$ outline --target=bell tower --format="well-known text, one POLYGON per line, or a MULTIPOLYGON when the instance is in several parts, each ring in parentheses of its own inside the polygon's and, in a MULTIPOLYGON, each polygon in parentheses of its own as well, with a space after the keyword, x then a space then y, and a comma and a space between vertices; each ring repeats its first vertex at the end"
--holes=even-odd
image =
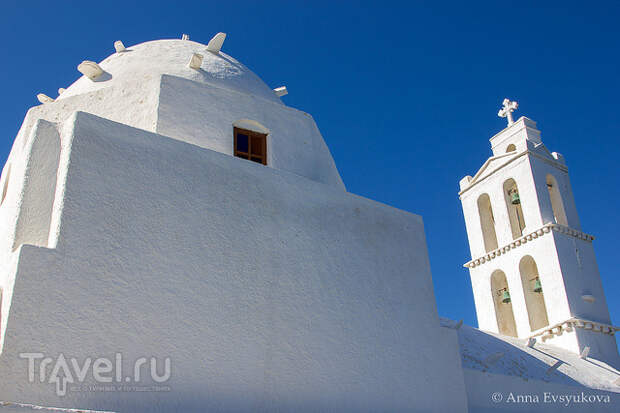
POLYGON ((562 155, 546 150, 535 122, 523 116, 515 122, 512 115, 518 103, 505 99, 498 116, 507 118, 508 126, 490 139, 493 154, 474 176, 466 176, 460 182, 460 196, 464 214, 472 259, 464 265, 470 272, 479 327, 484 330, 525 339, 531 338, 606 362, 617 367, 620 362, 614 333, 620 329, 612 325, 592 245, 594 237, 582 231, 568 175, 568 168, 562 155))

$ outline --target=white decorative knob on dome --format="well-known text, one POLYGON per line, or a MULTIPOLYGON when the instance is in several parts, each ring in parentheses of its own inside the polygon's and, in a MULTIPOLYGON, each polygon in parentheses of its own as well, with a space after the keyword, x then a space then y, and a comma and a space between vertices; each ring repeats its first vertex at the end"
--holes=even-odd
POLYGON ((194 53, 191 57, 189 63, 189 67, 196 70, 200 69, 203 61, 203 55, 196 53, 194 53))
POLYGON ((38 99, 40 103, 49 103, 54 102, 54 99, 42 93, 41 93, 37 95, 37 99, 38 99))
POLYGON ((207 46, 207 51, 217 54, 219 53, 224 42, 226 38, 226 33, 220 32, 215 35, 209 42, 207 46))
POLYGON ((94 80, 100 76, 104 73, 102 68, 95 62, 91 61, 83 61, 77 68, 79 72, 87 77, 92 80, 94 80))
POLYGON ((122 41, 120 40, 118 40, 114 42, 114 46, 117 53, 123 52, 127 50, 126 49, 122 41))
POLYGON ((284 96, 288 94, 288 90, 287 90, 286 86, 280 86, 282 87, 275 88, 274 91, 277 96, 280 97, 284 96))

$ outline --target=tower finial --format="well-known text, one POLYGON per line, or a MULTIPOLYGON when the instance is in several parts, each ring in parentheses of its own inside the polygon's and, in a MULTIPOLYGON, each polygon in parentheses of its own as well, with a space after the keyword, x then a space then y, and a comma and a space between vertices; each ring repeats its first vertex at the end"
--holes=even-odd
POLYGON ((502 109, 499 110, 498 115, 498 116, 503 118, 506 117, 508 121, 508 126, 512 125, 514 122, 512 114, 513 111, 517 109, 519 103, 515 101, 511 101, 507 98, 506 97, 503 101, 503 105, 502 109))

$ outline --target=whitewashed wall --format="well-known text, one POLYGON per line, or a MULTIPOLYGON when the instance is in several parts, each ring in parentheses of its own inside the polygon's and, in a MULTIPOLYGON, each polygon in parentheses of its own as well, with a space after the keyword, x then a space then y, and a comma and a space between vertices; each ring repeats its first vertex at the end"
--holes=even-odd
POLYGON ((255 95, 239 92, 228 88, 216 87, 177 77, 164 75, 161 80, 159 100, 157 111, 157 133, 230 155, 233 155, 233 124, 240 120, 249 120, 258 123, 269 131, 267 138, 268 167, 288 171, 327 184, 343 189, 345 188, 329 151, 312 117, 306 113, 255 95))
POLYGON ((0 358, 0 399, 50 406, 73 407, 129 412, 146 411, 465 411, 467 403, 455 332, 439 327, 421 218, 305 178, 78 112, 61 130, 63 149, 57 192, 64 202, 55 202, 54 213, 61 212, 56 250, 21 245, 19 267, 15 278, 3 352, 0 358), (171 357, 170 392, 70 392, 64 397, 56 396, 54 383, 27 383, 27 361, 18 357, 20 352, 40 352, 53 357, 60 353, 80 359, 112 356, 119 351, 127 361, 144 356, 171 357))

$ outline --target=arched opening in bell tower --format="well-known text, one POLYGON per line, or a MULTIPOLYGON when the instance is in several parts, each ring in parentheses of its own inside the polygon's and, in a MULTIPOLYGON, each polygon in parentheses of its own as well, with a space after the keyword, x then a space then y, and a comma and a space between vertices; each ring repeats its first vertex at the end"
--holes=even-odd
POLYGON ((548 316, 544 298, 544 295, 536 263, 532 257, 528 255, 522 258, 519 264, 519 268, 530 326, 531 332, 549 325, 548 316))
POLYGON ((477 201, 483 239, 485 249, 486 253, 492 251, 498 248, 497 238, 495 228, 495 221, 492 209, 489 195, 485 193, 480 195, 477 201))
POLYGON ((521 197, 515 180, 511 178, 504 182, 503 187, 505 200, 508 212, 513 239, 516 239, 522 236, 526 225, 521 204, 521 197))
POLYGON ((546 178, 546 183, 550 198, 554 217, 556 223, 562 225, 568 226, 567 219, 561 195, 557 181, 553 175, 548 174, 546 178))
POLYGON ((491 275, 491 291, 493 298, 498 330, 500 334, 517 337, 517 330, 512 306, 510 293, 505 273, 500 270, 496 270, 491 275))

